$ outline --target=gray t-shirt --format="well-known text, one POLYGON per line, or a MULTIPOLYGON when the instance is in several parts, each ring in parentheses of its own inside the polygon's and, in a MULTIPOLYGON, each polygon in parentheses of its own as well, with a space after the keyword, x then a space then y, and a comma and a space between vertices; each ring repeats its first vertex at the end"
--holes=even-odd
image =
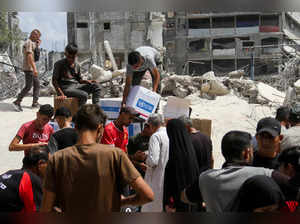
POLYGON ((282 131, 283 138, 280 144, 280 147, 281 151, 282 151, 291 147, 298 146, 300 145, 300 126, 295 126, 288 129, 283 132, 282 131))
POLYGON ((201 193, 203 199, 206 204, 207 212, 224 212, 236 197, 239 190, 243 183, 249 178, 256 175, 265 175, 271 177, 273 170, 264 168, 257 167, 243 166, 229 166, 222 169, 213 169, 206 171, 200 175, 199 180, 199 186, 201 193))
POLYGON ((134 51, 138 51, 140 53, 144 60, 144 62, 139 68, 135 69, 133 69, 131 65, 128 64, 127 67, 127 75, 133 75, 133 72, 140 72, 148 70, 152 70, 155 66, 156 68, 156 62, 155 64, 156 59, 160 56, 160 53, 155 49, 151 47, 147 46, 143 46, 138 48, 134 51))

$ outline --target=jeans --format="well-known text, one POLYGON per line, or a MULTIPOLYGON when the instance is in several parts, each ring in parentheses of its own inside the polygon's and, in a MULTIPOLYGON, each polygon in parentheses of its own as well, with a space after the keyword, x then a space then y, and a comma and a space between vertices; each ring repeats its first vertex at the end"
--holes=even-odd
POLYGON ((40 86, 39 78, 36 76, 34 76, 32 71, 24 71, 25 75, 25 86, 19 94, 18 93, 17 100, 19 102, 23 101, 22 100, 27 94, 31 89, 33 85, 33 103, 38 102, 40 86))
POLYGON ((95 83, 90 83, 92 84, 74 84, 62 86, 61 88, 64 94, 68 97, 74 97, 78 99, 79 105, 80 106, 84 105, 87 102, 89 94, 92 94, 92 103, 94 104, 98 104, 100 99, 100 85, 95 83))

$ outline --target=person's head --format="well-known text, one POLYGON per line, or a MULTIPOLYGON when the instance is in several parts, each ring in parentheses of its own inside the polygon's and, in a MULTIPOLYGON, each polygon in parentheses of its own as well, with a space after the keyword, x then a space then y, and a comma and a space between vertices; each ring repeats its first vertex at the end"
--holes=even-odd
POLYGON ((279 107, 276 112, 276 116, 275 119, 279 121, 283 126, 288 127, 289 125, 289 119, 290 109, 287 107, 279 107))
POLYGON ((149 138, 152 134, 152 130, 151 132, 150 126, 147 122, 146 124, 145 122, 144 127, 141 133, 143 137, 144 136, 149 136, 149 138))
POLYGON ((49 122, 52 117, 54 113, 54 111, 53 107, 49 104, 44 104, 46 105, 41 105, 39 111, 37 113, 36 124, 37 128, 41 129, 49 122))
POLYGON ((30 39, 34 42, 35 42, 40 39, 41 35, 41 33, 38 29, 34 29, 31 33, 30 35, 30 39))
POLYGON ((48 159, 48 150, 47 146, 39 146, 31 149, 26 153, 23 159, 23 169, 28 169, 30 170, 37 175, 42 178, 45 176, 48 159))
POLYGON ((281 125, 279 121, 275 119, 270 117, 267 117, 260 120, 257 125, 256 132, 256 137, 258 145, 258 153, 263 156, 273 158, 280 152, 280 143, 283 137, 281 134, 281 125))
POLYGON ((139 116, 139 114, 134 108, 127 106, 126 107, 122 107, 120 111, 119 118, 118 116, 118 121, 119 121, 121 126, 125 126, 127 127, 133 122, 135 118, 139 116))
POLYGON ((296 173, 300 174, 300 146, 297 146, 290 148, 283 151, 279 154, 278 161, 280 165, 279 170, 281 172, 291 177, 293 177, 297 174, 296 173))
POLYGON ((162 125, 163 127, 164 121, 163 115, 159 114, 151 114, 148 118, 147 123, 145 124, 149 125, 149 129, 150 135, 154 134, 162 125))
POLYGON ((234 212, 267 212, 278 211, 280 207, 284 202, 285 198, 280 188, 276 182, 272 178, 265 175, 258 175, 250 178, 245 181, 241 187, 238 194, 236 198, 235 204, 233 206, 235 207, 234 212))
POLYGON ((139 68, 142 64, 143 63, 142 58, 139 52, 135 51, 133 51, 129 53, 128 56, 128 64, 132 66, 135 69, 139 68))
POLYGON ((55 112, 55 116, 54 117, 56 121, 61 129, 69 125, 69 124, 72 120, 72 116, 71 112, 68 108, 64 107, 62 107, 58 108, 55 112))
POLYGON ((253 158, 253 149, 251 144, 251 140, 252 138, 250 133, 242 131, 231 131, 224 135, 222 139, 221 146, 222 154, 225 159, 226 163, 239 162, 244 162, 251 163, 253 158))
POLYGON ((70 65, 71 65, 75 62, 77 55, 78 51, 78 47, 77 45, 73 43, 69 43, 65 48, 65 55, 67 60, 70 65))
POLYGON ((290 111, 289 115, 289 119, 291 126, 294 126, 300 124, 300 103, 296 103, 292 105, 290 111))
POLYGON ((181 115, 178 119, 182 121, 185 125, 186 129, 187 127, 188 132, 191 132, 193 126, 192 121, 192 119, 184 115, 182 117, 181 115))
POLYGON ((95 137, 95 141, 98 142, 100 141, 103 134, 104 128, 104 126, 106 122, 107 116, 99 106, 94 104, 86 104, 80 107, 80 108, 74 117, 75 128, 79 131, 79 133, 87 132, 91 132, 94 136, 95 137))

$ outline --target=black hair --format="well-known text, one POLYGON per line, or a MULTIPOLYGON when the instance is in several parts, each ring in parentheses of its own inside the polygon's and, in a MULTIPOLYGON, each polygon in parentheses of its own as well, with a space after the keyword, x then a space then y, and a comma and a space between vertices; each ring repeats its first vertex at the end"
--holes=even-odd
POLYGON ((78 46, 74 43, 70 43, 65 47, 65 51, 71 55, 73 55, 77 54, 78 50, 78 46))
POLYGON ((288 121, 290 112, 290 109, 287 107, 279 107, 276 112, 276 117, 274 118, 281 122, 282 121, 288 121))
POLYGON ((289 163, 293 166, 296 172, 300 172, 300 146, 296 146, 284 150, 279 154, 278 159, 279 164, 283 164, 286 167, 288 164, 289 163))
POLYGON ((243 151, 249 147, 251 146, 251 140, 252 138, 250 133, 242 131, 231 131, 224 135, 221 144, 222 153, 226 161, 226 162, 230 162, 239 161, 242 159, 241 156, 243 151))
POLYGON ((62 107, 58 108, 55 112, 55 117, 58 116, 62 116, 67 118, 72 117, 71 111, 66 107, 62 107))
POLYGON ((29 150, 30 151, 26 153, 23 159, 23 168, 25 169, 32 168, 38 165, 39 161, 42 160, 45 162, 47 162, 49 157, 48 156, 48 147, 46 146, 37 146, 39 147, 35 147, 29 150))
POLYGON ((99 124, 105 125, 107 117, 107 116, 100 107, 100 106, 92 104, 86 104, 81 107, 80 108, 74 117, 74 122, 78 130, 95 130, 97 129, 99 124))
POLYGON ((134 65, 138 63, 140 59, 141 56, 139 52, 135 51, 133 51, 129 53, 128 56, 128 64, 133 66, 134 65))
POLYGON ((48 116, 50 118, 53 116, 54 112, 54 108, 49 104, 44 104, 46 105, 41 105, 39 111, 38 111, 40 114, 48 116))

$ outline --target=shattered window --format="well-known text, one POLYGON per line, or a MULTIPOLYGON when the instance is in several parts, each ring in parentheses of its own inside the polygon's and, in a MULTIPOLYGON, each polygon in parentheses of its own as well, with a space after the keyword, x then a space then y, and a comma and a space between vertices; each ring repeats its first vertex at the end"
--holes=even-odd
POLYGON ((77 28, 88 28, 88 23, 86 22, 78 22, 77 24, 77 28))
POLYGON ((196 19, 189 19, 188 21, 189 25, 189 29, 209 29, 210 27, 210 19, 208 18, 198 18, 196 19))

